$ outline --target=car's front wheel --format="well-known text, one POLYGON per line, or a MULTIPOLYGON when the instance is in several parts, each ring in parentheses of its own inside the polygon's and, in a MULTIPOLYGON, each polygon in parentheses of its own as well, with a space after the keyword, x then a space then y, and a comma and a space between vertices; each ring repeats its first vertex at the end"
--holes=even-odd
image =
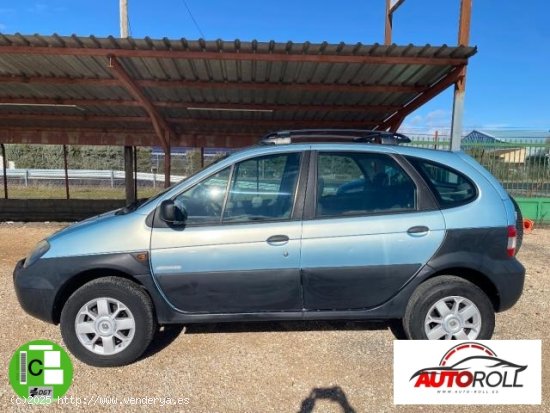
POLYGON ((62 335, 65 343, 71 352, 80 360, 90 365, 103 367, 118 366, 129 364, 141 356, 152 340, 156 327, 151 300, 145 291, 140 287, 127 279, 116 277, 106 277, 94 280, 81 287, 72 294, 62 310, 60 322, 62 335))
POLYGON ((493 333, 495 324, 495 313, 493 305, 483 290, 472 283, 459 277, 453 276, 439 276, 426 281, 417 288, 411 297, 407 306, 403 320, 403 329, 408 339, 453 340, 476 340, 490 339, 493 333))

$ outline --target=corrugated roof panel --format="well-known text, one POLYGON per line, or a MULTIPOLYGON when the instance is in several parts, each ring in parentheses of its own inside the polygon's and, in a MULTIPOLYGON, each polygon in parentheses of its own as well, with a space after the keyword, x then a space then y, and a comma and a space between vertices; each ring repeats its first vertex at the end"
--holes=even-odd
POLYGON ((272 42, 242 41, 238 39, 231 41, 208 41, 181 39, 176 40, 164 39, 138 39, 134 38, 122 39, 110 36, 106 38, 67 36, 26 36, 18 34, 12 35, 3 34, 0 38, 0 46, 13 44, 23 46, 27 45, 39 47, 60 47, 60 42, 65 42, 65 47, 72 47, 137 50, 176 50, 209 51, 230 53, 235 52, 280 53, 284 52, 292 54, 352 55, 367 56, 430 56, 436 54, 442 57, 448 57, 467 58, 475 54, 476 49, 472 47, 427 46, 396 45, 384 46, 377 44, 372 45, 354 44, 340 44, 312 43, 308 42, 302 43, 287 42, 283 43, 272 42))
MULTIPOLYGON (((0 111, 0 124, 36 127, 42 125, 85 126, 107 127, 152 128, 149 122, 108 122, 93 120, 93 116, 146 116, 141 107, 101 104, 101 100, 133 100, 132 96, 123 86, 95 83, 93 79, 115 79, 115 73, 108 66, 108 53, 136 50, 127 56, 118 58, 132 79, 159 81, 159 87, 140 86, 153 102, 189 102, 199 107, 201 103, 240 104, 304 105, 304 110, 264 112, 214 111, 191 111, 181 108, 159 107, 158 111, 167 117, 213 120, 212 125, 200 121, 196 128, 241 131, 243 126, 232 124, 229 120, 244 120, 246 130, 260 130, 260 125, 249 126, 246 122, 260 119, 286 122, 294 120, 317 122, 321 120, 331 122, 383 121, 390 113, 358 111, 333 111, 311 108, 311 105, 384 105, 403 106, 418 94, 408 91, 369 91, 338 88, 338 85, 415 86, 427 87, 452 71, 452 65, 423 65, 408 61, 400 64, 374 62, 364 63, 353 60, 358 56, 459 59, 466 59, 475 53, 475 48, 466 47, 395 45, 387 46, 379 45, 347 44, 240 41, 169 39, 128 39, 67 36, 16 35, 0 35, 0 99, 42 99, 51 100, 92 99, 99 103, 85 106, 84 110, 89 120, 82 122, 55 122, 33 119, 33 114, 72 113, 70 108, 10 107, 9 113, 29 114, 29 120, 1 119, 1 114, 7 113, 5 106, 0 111), (2 46, 33 47, 33 52, 41 48, 51 51, 75 48, 74 54, 55 54, 15 53, 12 48, 2 52, 2 46), (214 82, 211 87, 205 84, 187 86, 175 84, 161 88, 162 80, 214 82), (153 52, 170 51, 197 53, 190 58, 180 55, 153 57, 153 52), (106 50, 103 56, 83 56, 77 49, 91 49, 106 50), (231 53, 254 54, 246 60, 231 57, 231 53), (9 76, 24 76, 31 79, 30 83, 12 80, 9 76), (322 56, 341 56, 343 61, 323 61, 322 56), (209 54, 201 57, 201 53, 221 53, 224 59, 209 54), (240 86, 244 83, 258 83, 254 88, 240 86), (34 79, 41 77, 55 78, 51 82, 34 79), (140 51, 150 51, 149 56, 136 54, 140 51), (270 53, 270 59, 256 59, 270 53), (293 56, 294 60, 284 60, 287 55, 293 56), (79 84, 79 79, 88 80, 79 84)), ((184 128, 179 124, 174 124, 175 129, 184 128)))

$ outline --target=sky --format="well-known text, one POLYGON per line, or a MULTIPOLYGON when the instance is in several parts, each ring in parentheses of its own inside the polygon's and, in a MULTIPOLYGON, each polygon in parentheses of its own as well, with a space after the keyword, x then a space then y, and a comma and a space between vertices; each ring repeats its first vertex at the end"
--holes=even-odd
MULTIPOLYGON (((506 128, 550 130, 550 26, 548 22, 550 3, 545 0, 507 1, 497 0, 479 0, 473 2, 470 44, 478 47, 478 53, 469 60, 464 119, 464 130, 506 128)), ((338 1, 286 0, 271 1, 165 0, 129 0, 130 35, 134 37, 171 38, 241 40, 309 41, 314 42, 383 43, 385 0, 338 1), (194 22, 186 7, 186 2, 198 26, 194 22)), ((79 35, 119 36, 119 0, 41 0, 1 0, 0 5, 0 33, 79 35)), ((393 17, 393 41, 398 44, 456 45, 460 0, 406 0, 393 17)), ((409 116, 403 125, 405 129, 422 131, 445 130, 449 128, 452 108, 452 88, 449 89, 409 116)))

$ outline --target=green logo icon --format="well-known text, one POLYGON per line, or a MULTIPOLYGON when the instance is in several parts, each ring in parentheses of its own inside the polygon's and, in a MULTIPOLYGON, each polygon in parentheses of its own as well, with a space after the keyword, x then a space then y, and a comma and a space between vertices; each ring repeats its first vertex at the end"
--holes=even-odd
POLYGON ((47 404, 53 400, 64 396, 72 383, 73 373, 73 367, 70 358, 63 348, 49 340, 34 340, 23 345, 16 350, 9 364, 9 380, 12 387, 18 396, 27 400, 32 403, 47 404))

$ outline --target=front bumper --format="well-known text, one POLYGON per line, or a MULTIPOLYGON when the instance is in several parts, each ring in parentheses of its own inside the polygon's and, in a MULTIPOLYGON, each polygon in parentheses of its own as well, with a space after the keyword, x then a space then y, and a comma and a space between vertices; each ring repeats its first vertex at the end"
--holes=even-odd
POLYGON ((53 314, 53 310, 57 289, 46 279, 37 274, 35 265, 28 268, 23 268, 24 259, 18 262, 14 270, 13 278, 16 295, 21 306, 27 313, 42 320, 50 323, 54 323, 53 314))
POLYGON ((156 291, 149 270, 149 264, 137 260, 132 253, 115 253, 109 254, 89 255, 40 259, 27 268, 23 268, 23 260, 19 261, 15 267, 13 276, 15 289, 20 305, 27 313, 44 321, 55 324, 59 322, 61 310, 72 293, 78 288, 94 278, 115 274, 126 274, 133 278, 139 283, 145 286, 155 302, 156 309, 163 314, 165 304, 160 296, 154 293, 156 291))

